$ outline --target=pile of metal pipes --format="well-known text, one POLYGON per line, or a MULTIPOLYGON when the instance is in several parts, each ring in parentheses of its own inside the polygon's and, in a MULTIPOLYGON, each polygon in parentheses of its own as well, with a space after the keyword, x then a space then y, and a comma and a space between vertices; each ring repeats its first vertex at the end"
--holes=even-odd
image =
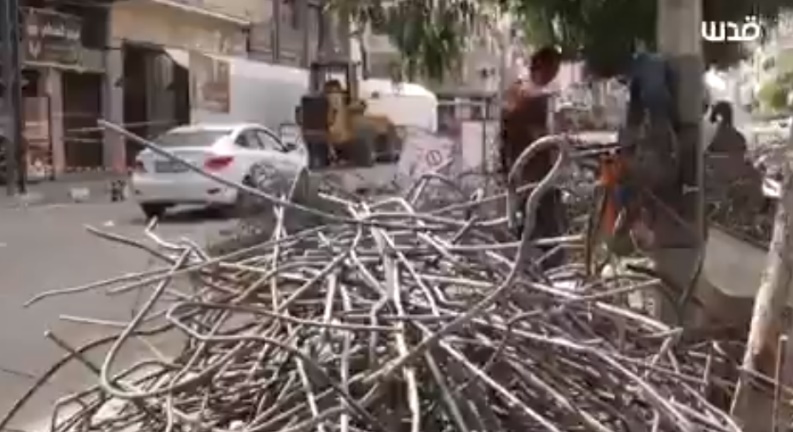
MULTIPOLYGON (((69 353, 37 385, 69 361, 81 362, 96 374, 96 385, 63 398, 53 409, 52 431, 413 431, 740 431, 729 415, 711 402, 714 393, 732 394, 735 368, 731 357, 718 342, 693 340, 681 331, 633 309, 630 297, 656 290, 660 281, 644 273, 613 271, 607 276, 587 277, 583 264, 570 259, 551 269, 537 264, 556 249, 581 248, 582 235, 543 239, 532 235, 534 210, 541 195, 556 183, 566 152, 562 145, 559 160, 549 176, 528 190, 522 236, 504 239, 515 217, 480 218, 474 209, 493 198, 514 211, 520 188, 510 186, 504 196, 484 197, 427 212, 415 211, 412 198, 388 197, 373 201, 328 197, 346 211, 327 214, 297 206, 260 190, 240 188, 274 204, 271 239, 219 256, 212 256, 191 242, 162 240, 151 225, 145 234, 158 247, 93 228, 91 232, 104 238, 147 250, 164 264, 162 268, 77 288, 45 293, 34 300, 107 286, 115 293, 144 290, 150 297, 120 333, 77 348, 55 338, 69 353), (127 344, 163 333, 178 334, 181 346, 177 356, 166 356, 152 348, 151 354, 123 367, 120 353, 127 344), (323 224, 289 233, 284 218, 287 208, 317 213, 323 224), (94 365, 83 353, 104 346, 107 350, 102 365, 94 365), (172 282, 187 274, 192 284, 189 290, 172 282)), ((559 144, 547 139, 528 148, 514 172, 537 151, 559 144)))

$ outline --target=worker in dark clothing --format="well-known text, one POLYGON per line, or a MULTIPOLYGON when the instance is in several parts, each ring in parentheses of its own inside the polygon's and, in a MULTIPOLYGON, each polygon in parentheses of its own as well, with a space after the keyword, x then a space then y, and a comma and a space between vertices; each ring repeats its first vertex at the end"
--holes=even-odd
POLYGON ((721 101, 714 105, 709 119, 711 123, 717 123, 716 129, 710 142, 704 143, 710 164, 714 171, 712 180, 725 185, 732 183, 745 175, 746 162, 747 144, 743 135, 735 128, 732 107, 729 102, 721 101))
POLYGON ((715 104, 711 112, 710 122, 719 122, 711 143, 704 143, 707 147, 707 179, 710 191, 729 200, 732 206, 751 212, 762 207, 762 174, 747 158, 747 143, 745 137, 735 128, 733 110, 730 102, 722 101, 715 104))
MULTIPOLYGON (((528 79, 517 82, 510 87, 505 98, 505 105, 502 109, 500 139, 501 173, 506 177, 517 158, 529 145, 549 132, 548 118, 550 96, 544 91, 546 87, 558 74, 561 62, 561 54, 555 47, 546 47, 537 51, 531 58, 528 79)), ((564 231, 564 214, 561 193, 558 189, 552 189, 542 198, 538 207, 533 237, 549 237, 561 235, 564 231)), ((525 166, 522 175, 522 183, 529 183, 539 181, 547 175, 554 163, 556 156, 553 151, 545 151, 533 156, 525 166)), ((562 256, 550 260, 547 264, 552 265, 562 256)))
POLYGON ((708 151, 712 153, 729 154, 740 156, 743 160, 747 151, 747 144, 745 139, 741 133, 735 128, 734 121, 733 109, 729 102, 721 101, 715 104, 711 112, 710 122, 718 122, 718 127, 711 143, 705 143, 708 151))

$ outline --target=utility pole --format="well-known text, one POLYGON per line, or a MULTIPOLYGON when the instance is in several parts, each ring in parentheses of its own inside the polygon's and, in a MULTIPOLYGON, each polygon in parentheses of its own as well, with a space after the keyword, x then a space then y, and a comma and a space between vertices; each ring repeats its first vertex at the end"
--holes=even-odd
POLYGON ((4 86, 3 102, 1 119, 6 122, 3 126, 7 136, 7 147, 5 151, 6 170, 5 177, 8 195, 25 192, 25 183, 24 172, 21 168, 24 153, 23 128, 24 124, 21 89, 22 85, 21 72, 22 62, 20 56, 20 15, 19 0, 0 0, 0 30, 2 34, 2 78, 4 86))
POLYGON ((311 25, 313 21, 312 16, 313 10, 309 0, 300 0, 299 2, 301 22, 302 26, 302 44, 301 67, 305 68, 309 68, 311 60, 311 48, 310 46, 312 31, 311 25))
MULTIPOLYGON (((678 190, 663 198, 665 206, 679 214, 682 221, 664 214, 659 214, 654 229, 657 249, 653 256, 657 270, 671 279, 681 288, 697 288, 698 265, 704 260, 706 232, 707 228, 704 216, 704 187, 703 152, 700 140, 700 128, 703 88, 702 75, 704 71, 701 35, 702 5, 700 0, 657 0, 658 13, 657 32, 658 49, 673 69, 676 79, 674 94, 679 122, 676 135, 680 156, 681 184, 678 190)), ((662 318, 669 318, 670 306, 681 312, 679 305, 661 305, 662 318)))
POLYGON ((272 40, 273 60, 275 64, 280 64, 282 56, 281 49, 282 25, 282 4, 283 0, 271 0, 272 4, 273 22, 274 23, 272 40))

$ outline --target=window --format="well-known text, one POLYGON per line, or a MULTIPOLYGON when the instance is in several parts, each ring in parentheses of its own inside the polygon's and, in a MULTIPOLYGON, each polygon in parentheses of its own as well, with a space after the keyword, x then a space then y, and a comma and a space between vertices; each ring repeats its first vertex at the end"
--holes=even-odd
POLYGON ((456 120, 456 106, 454 100, 439 98, 439 105, 437 109, 437 121, 438 127, 441 132, 445 132, 456 120))
POLYGON ((256 149, 269 149, 268 144, 266 140, 263 140, 260 134, 257 130, 249 130, 248 133, 250 142, 253 142, 256 149))
POLYGON ((250 149, 255 149, 258 147, 259 143, 251 140, 251 136, 250 136, 248 131, 242 131, 239 135, 235 141, 235 144, 243 148, 250 149))
POLYGON ((214 145, 219 139, 228 135, 230 131, 220 130, 175 130, 166 133, 158 137, 155 142, 163 147, 208 147, 214 145))
POLYGON ((498 112, 500 107, 495 99, 491 97, 487 99, 486 104, 486 118, 489 120, 496 120, 498 117, 498 112))
POLYGON ((285 149, 280 140, 271 133, 267 131, 259 129, 255 131, 256 136, 258 141, 262 144, 262 148, 269 150, 273 150, 283 152, 285 152, 285 149))
POLYGON ((485 111, 484 100, 481 98, 475 97, 470 100, 471 105, 470 114, 470 120, 483 120, 485 117, 485 111))

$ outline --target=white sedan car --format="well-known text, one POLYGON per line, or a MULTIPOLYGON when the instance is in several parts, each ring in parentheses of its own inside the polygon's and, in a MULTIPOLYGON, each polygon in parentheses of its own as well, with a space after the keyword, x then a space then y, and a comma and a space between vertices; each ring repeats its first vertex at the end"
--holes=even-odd
MULTIPOLYGON (((253 186, 253 170, 265 167, 266 171, 292 179, 308 164, 305 149, 298 144, 284 144, 274 132, 261 125, 253 124, 219 125, 199 124, 175 128, 153 140, 164 149, 207 171, 232 181, 253 186)), ((235 188, 227 187, 196 172, 179 162, 156 154, 149 150, 144 150, 137 157, 130 183, 132 196, 140 206, 147 218, 162 216, 168 208, 177 205, 202 205, 233 208, 240 205, 245 196, 235 188)))

